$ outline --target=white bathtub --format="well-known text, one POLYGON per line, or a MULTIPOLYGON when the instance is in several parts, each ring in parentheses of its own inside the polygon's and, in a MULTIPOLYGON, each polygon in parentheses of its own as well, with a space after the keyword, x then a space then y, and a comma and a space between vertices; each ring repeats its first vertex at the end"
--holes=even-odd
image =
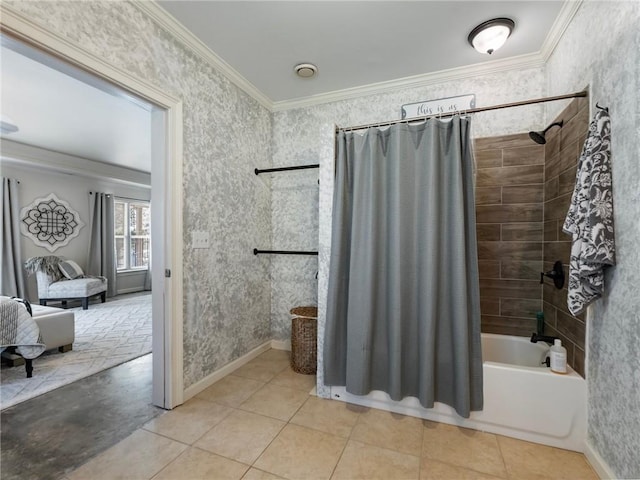
POLYGON ((451 407, 438 403, 431 409, 424 409, 415 397, 408 397, 399 402, 392 401, 385 392, 375 391, 366 396, 359 396, 348 393, 344 387, 331 387, 331 398, 366 406, 507 436, 566 449, 583 452, 586 435, 586 381, 569 367, 566 375, 556 374, 540 363, 546 359, 547 344, 532 344, 528 338, 493 334, 482 334, 484 390, 484 409, 480 412, 472 412, 469 419, 459 417, 451 407))

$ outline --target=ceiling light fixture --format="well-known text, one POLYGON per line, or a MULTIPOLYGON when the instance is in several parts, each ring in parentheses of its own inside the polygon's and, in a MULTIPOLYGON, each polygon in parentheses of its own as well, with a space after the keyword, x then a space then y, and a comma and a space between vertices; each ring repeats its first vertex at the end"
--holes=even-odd
POLYGON ((482 23, 472 30, 468 37, 469 42, 479 53, 490 54, 502 47, 513 30, 515 26, 514 21, 508 18, 496 18, 482 23))
POLYGON ((0 117, 0 134, 8 134, 17 132, 20 129, 15 124, 12 119, 7 116, 3 114, 0 117))
POLYGON ((316 75, 318 69, 315 65, 308 63, 302 63, 295 66, 294 70, 297 75, 303 78, 310 78, 316 75))

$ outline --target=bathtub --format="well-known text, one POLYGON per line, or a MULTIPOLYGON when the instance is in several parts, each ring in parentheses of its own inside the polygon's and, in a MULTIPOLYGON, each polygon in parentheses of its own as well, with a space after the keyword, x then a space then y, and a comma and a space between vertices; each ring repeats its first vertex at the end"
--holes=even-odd
POLYGON ((549 347, 546 343, 532 344, 528 338, 493 334, 482 334, 484 391, 484 409, 479 412, 472 412, 469 419, 462 418, 449 406, 438 403, 431 409, 423 408, 415 397, 408 397, 399 402, 393 401, 385 392, 375 391, 366 396, 359 396, 348 393, 344 387, 330 387, 331 397, 337 400, 414 416, 430 420, 502 435, 583 453, 586 436, 586 381, 568 366, 568 373, 563 375, 553 373, 542 363, 546 358, 549 347))

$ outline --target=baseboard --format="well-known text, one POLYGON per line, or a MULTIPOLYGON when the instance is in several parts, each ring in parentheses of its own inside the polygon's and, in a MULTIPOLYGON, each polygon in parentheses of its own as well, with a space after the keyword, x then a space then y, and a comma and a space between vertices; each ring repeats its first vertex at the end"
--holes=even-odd
POLYGON ((600 479, 613 479, 617 478, 608 465, 588 440, 585 440, 584 450, 584 454, 591 466, 598 475, 600 479))
POLYGON ((290 340, 271 340, 271 348, 277 350, 282 350, 291 351, 291 344, 290 340))
POLYGON ((139 292, 144 291, 144 288, 138 287, 133 287, 131 288, 119 289, 116 291, 116 295, 120 295, 125 294, 139 292))
POLYGON ((272 341, 268 341, 263 344, 255 348, 246 354, 221 368, 194 384, 184 390, 183 401, 185 402, 223 378, 244 365, 262 353, 272 348, 272 341))

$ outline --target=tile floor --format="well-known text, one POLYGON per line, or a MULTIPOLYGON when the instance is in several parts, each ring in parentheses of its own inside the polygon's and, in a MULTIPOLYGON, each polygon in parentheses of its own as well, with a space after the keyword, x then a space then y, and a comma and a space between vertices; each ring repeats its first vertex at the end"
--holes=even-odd
POLYGON ((598 478, 582 454, 548 447, 500 436, 318 398, 309 394, 315 382, 315 377, 295 374, 289 367, 287 352, 269 350, 176 409, 158 416, 126 438, 68 475, 67 479, 190 479, 379 479, 575 479, 586 480, 598 478))

